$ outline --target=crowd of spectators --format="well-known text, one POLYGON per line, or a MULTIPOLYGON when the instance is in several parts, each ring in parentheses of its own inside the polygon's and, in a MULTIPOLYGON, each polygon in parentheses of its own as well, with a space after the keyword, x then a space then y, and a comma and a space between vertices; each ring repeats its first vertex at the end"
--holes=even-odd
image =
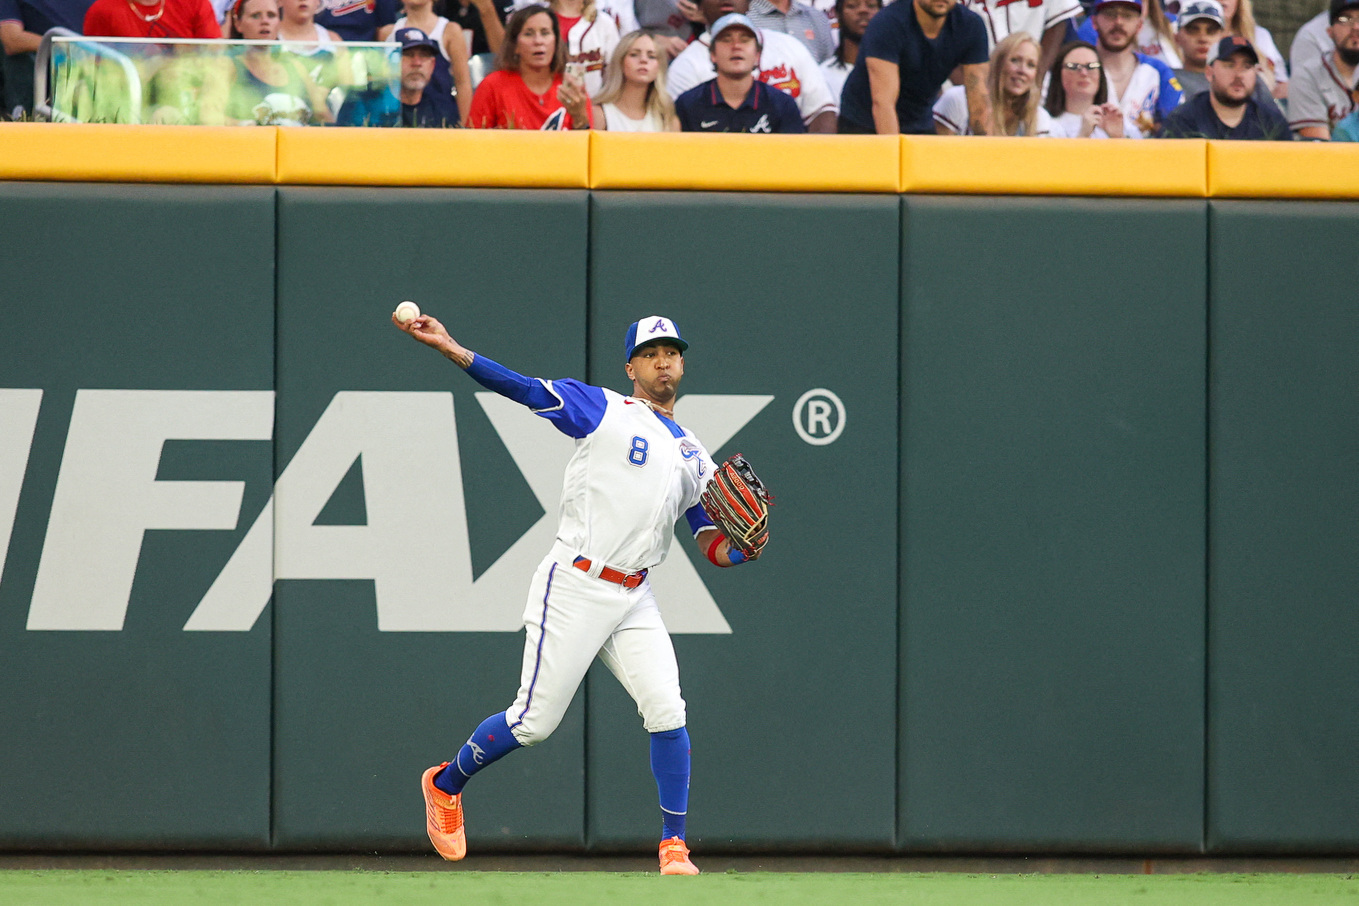
POLYGON ((34 53, 54 26, 96 39, 241 39, 220 86, 200 76, 196 88, 214 96, 209 121, 248 124, 567 129, 982 135, 1130 140, 1158 137, 1353 141, 1359 138, 1359 0, 1334 0, 1296 33, 1287 61, 1245 0, 541 0, 0 0, 4 111, 17 117, 32 109, 34 53), (340 59, 350 41, 398 44, 401 62, 386 81, 361 82, 340 59))

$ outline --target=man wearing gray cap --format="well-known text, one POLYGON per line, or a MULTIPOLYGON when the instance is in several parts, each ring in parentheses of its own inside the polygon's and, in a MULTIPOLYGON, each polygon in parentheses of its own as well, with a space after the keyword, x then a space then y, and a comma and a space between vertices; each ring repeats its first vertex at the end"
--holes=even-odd
POLYGON ((750 19, 740 13, 732 13, 718 19, 711 27, 710 57, 716 72, 716 77, 687 91, 675 100, 675 110, 683 132, 799 133, 806 132, 797 104, 784 93, 755 78, 754 73, 761 57, 762 35, 750 19))
POLYGON ((1292 140, 1292 134, 1284 117, 1272 103, 1267 106, 1257 103, 1252 96, 1257 86, 1260 57, 1250 41, 1240 36, 1225 36, 1211 49, 1207 66, 1208 88, 1169 113, 1164 121, 1162 137, 1249 140, 1292 140))

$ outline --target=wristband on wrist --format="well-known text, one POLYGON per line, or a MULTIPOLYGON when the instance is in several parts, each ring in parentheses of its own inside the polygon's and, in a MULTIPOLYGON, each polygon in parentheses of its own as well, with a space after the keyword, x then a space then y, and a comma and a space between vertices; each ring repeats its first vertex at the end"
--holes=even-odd
POLYGON ((721 567, 724 565, 717 560, 717 551, 721 544, 726 540, 726 536, 722 532, 718 531, 715 538, 708 547, 706 553, 707 559, 715 565, 721 567))

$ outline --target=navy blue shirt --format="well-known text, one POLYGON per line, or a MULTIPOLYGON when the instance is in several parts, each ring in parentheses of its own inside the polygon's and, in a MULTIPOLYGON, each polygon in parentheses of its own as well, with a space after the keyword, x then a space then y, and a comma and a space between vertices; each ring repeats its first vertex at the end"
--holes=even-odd
POLYGON ((389 88, 378 91, 351 91, 337 114, 335 125, 348 126, 449 128, 458 125, 460 112, 453 97, 442 94, 431 82, 424 90, 418 105, 405 105, 389 88))
POLYGON ((926 37, 918 22, 913 0, 898 0, 885 6, 871 19, 861 42, 855 66, 847 78, 842 92, 840 117, 870 132, 875 129, 866 59, 872 57, 897 64, 900 72, 900 90, 896 107, 900 131, 904 134, 935 134, 932 107, 944 82, 957 66, 988 62, 988 43, 986 27, 980 16, 959 4, 950 9, 938 36, 932 40, 926 37))
POLYGON ((806 131, 797 103, 781 91, 755 79, 749 92, 739 108, 732 109, 723 98, 714 78, 687 91, 675 100, 675 109, 683 131, 696 132, 802 133, 806 131))
POLYGON ((1229 128, 1219 119, 1211 104, 1211 88, 1194 96, 1166 116, 1161 137, 1172 138, 1193 138, 1247 140, 1292 140, 1293 135, 1283 114, 1272 104, 1267 107, 1259 104, 1252 98, 1247 98, 1245 114, 1237 126, 1229 128))
POLYGON ((375 41, 377 28, 394 24, 399 16, 397 0, 322 0, 320 9, 315 16, 316 23, 335 32, 345 41, 375 41))

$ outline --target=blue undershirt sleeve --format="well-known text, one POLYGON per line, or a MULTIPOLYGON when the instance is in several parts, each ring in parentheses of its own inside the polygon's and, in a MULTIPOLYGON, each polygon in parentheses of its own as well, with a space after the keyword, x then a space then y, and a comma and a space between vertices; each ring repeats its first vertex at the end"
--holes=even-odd
POLYGON ((467 374, 484 387, 534 410, 546 409, 558 405, 558 400, 541 381, 521 375, 480 354, 475 354, 472 362, 466 370, 467 374))
POLYGON ((685 511, 685 515, 692 533, 696 537, 703 529, 714 527, 714 523, 700 504, 696 504, 685 511))
POLYGON ((552 422, 563 433, 574 438, 584 438, 600 425, 607 403, 602 389, 571 379, 548 381, 524 376, 480 354, 476 354, 466 372, 484 387, 523 405, 552 422))

